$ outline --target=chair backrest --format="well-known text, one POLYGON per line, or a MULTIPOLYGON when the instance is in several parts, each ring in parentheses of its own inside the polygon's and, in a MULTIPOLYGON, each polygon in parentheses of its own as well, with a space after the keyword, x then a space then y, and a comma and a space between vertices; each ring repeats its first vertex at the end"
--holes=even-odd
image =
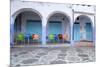
POLYGON ((61 41, 63 39, 63 35, 62 34, 58 34, 58 37, 61 41))
POLYGON ((50 34, 49 37, 50 40, 53 40, 54 38, 54 34, 50 34))
POLYGON ((38 40, 40 37, 38 34, 34 34, 33 36, 33 40, 34 39, 38 40))
POLYGON ((28 38, 32 35, 29 34, 24 34, 25 38, 28 38))
POLYGON ((63 34, 63 40, 67 41, 68 39, 68 35, 67 34, 63 34))
POLYGON ((55 34, 54 35, 55 40, 58 40, 58 36, 59 35, 55 34))
POLYGON ((32 34, 32 38, 34 38, 34 35, 36 34, 32 34))
POLYGON ((24 34, 23 33, 19 33, 18 35, 17 33, 16 39, 20 41, 23 41, 24 39, 24 34))

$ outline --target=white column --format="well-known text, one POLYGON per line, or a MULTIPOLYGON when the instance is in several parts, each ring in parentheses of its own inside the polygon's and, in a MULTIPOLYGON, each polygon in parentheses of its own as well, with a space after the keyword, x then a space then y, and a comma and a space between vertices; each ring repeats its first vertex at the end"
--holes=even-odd
POLYGON ((93 27, 92 28, 93 32, 92 30, 93 34, 93 44, 95 47, 95 43, 96 37, 95 38, 96 35, 95 26, 93 27))
POLYGON ((71 34, 71 40, 70 38, 71 43, 71 46, 74 46, 74 42, 73 37, 74 37, 73 33, 73 29, 74 23, 75 22, 74 19, 74 10, 72 8, 72 18, 70 23, 71 31, 70 30, 71 34))
POLYGON ((71 23, 71 27, 70 25, 71 29, 70 33, 71 31, 70 35, 71 33, 70 40, 72 46, 74 41, 73 40, 73 23, 71 23))
POLYGON ((96 34, 96 30, 95 23, 95 19, 92 25, 92 36, 93 40, 92 38, 93 42, 94 47, 95 46, 96 34))
POLYGON ((43 18, 42 21, 42 45, 46 45, 46 23, 47 23, 46 19, 43 18))
POLYGON ((92 33, 93 37, 93 45, 95 46, 96 35, 96 31, 95 22, 95 15, 94 18, 92 25, 92 31, 93 35, 92 33))
POLYGON ((10 45, 13 46, 14 44, 14 20, 11 16, 10 23, 10 45))

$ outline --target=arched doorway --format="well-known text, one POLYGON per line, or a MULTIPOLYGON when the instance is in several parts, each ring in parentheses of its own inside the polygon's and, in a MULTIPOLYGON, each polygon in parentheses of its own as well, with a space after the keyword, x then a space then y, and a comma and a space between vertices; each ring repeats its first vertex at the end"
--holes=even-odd
POLYGON ((91 19, 87 16, 83 15, 79 15, 81 16, 78 16, 75 20, 73 27, 73 38, 75 42, 79 41, 77 42, 81 41, 82 43, 82 41, 87 42, 92 42, 93 40, 93 30, 92 23, 91 19))
POLYGON ((46 37, 46 42, 51 44, 52 43, 56 44, 61 43, 70 43, 70 34, 71 32, 70 28, 71 30, 70 25, 70 20, 69 16, 66 16, 66 14, 62 12, 56 12, 52 14, 51 14, 48 19, 47 22, 46 29, 46 33, 47 39, 46 37))
MULTIPOLYGON (((25 45, 29 44, 36 45, 41 43, 42 41, 42 37, 41 39, 42 35, 42 23, 41 16, 37 13, 33 11, 24 11, 20 12, 20 13, 16 15, 14 22, 14 42, 16 45, 16 39, 18 40, 18 35, 21 35, 19 34, 23 35, 23 39, 22 37, 23 40, 23 43, 22 44, 27 44, 25 45)), ((20 43, 17 43, 17 44, 21 44, 20 43)), ((20 41, 20 38, 19 39, 20 41)))

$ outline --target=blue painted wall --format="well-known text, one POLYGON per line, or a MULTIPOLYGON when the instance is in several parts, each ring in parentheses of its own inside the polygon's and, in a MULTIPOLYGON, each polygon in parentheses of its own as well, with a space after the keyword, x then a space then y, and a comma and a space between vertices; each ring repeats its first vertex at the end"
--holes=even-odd
POLYGON ((86 23, 85 30, 86 28, 86 39, 90 41, 93 41, 93 35, 91 23, 86 23))
POLYGON ((79 41, 80 39, 80 24, 77 22, 75 22, 73 28, 73 37, 74 41, 79 41))
MULTIPOLYGON (((40 36, 41 37, 42 37, 42 22, 39 20, 27 20, 26 27, 26 34, 32 34, 30 35, 35 34, 39 34, 40 36)), ((43 38, 39 39, 41 40, 43 38)))
MULTIPOLYGON (((75 21, 73 28, 73 36, 74 34, 73 39, 75 41, 79 41, 80 39, 80 34, 81 36, 80 31, 80 24, 76 22, 75 21)), ((86 35, 86 40, 91 41, 93 41, 93 35, 91 23, 86 23, 85 28, 84 26, 86 33, 85 32, 86 35)))
POLYGON ((49 23, 49 26, 48 30, 49 34, 61 34, 62 32, 62 25, 61 21, 49 21, 48 25, 49 23))

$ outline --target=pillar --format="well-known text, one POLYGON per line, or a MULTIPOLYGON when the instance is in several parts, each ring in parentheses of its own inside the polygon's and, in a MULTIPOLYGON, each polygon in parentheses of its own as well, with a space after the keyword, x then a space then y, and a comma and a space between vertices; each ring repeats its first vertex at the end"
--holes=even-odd
POLYGON ((72 47, 74 42, 73 39, 73 24, 71 21, 70 29, 71 27, 70 35, 71 33, 70 39, 72 47))
POLYGON ((14 44, 14 20, 11 16, 10 23, 10 46, 12 47, 14 44))
POLYGON ((47 23, 46 19, 43 18, 42 21, 42 45, 46 45, 46 23, 47 23))
POLYGON ((92 38, 93 42, 93 46, 95 46, 95 41, 96 37, 95 39, 96 34, 95 31, 95 27, 92 27, 92 31, 93 35, 92 33, 93 37, 93 40, 92 38))

